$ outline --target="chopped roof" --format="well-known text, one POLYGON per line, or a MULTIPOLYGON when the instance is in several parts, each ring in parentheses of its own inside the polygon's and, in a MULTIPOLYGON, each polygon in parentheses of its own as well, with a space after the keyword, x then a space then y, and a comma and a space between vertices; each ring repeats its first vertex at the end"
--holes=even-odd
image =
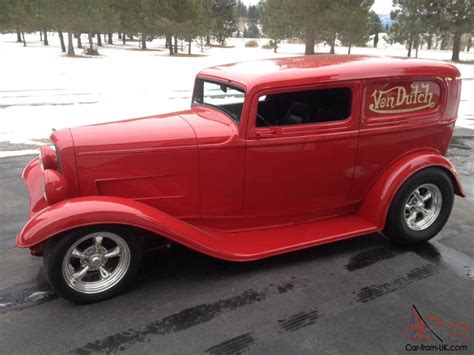
POLYGON ((249 90, 258 86, 283 86, 291 81, 295 83, 320 82, 362 79, 366 78, 389 77, 412 75, 429 75, 459 77, 460 73, 456 67, 446 62, 430 60, 352 55, 313 55, 294 57, 248 61, 221 65, 208 68, 201 71, 199 75, 207 76, 239 83, 249 90))

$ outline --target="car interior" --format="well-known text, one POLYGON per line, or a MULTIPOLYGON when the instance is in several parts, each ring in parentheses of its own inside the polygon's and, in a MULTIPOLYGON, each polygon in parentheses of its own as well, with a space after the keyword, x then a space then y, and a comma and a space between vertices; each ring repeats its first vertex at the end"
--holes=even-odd
POLYGON ((351 104, 351 92, 350 88, 333 88, 329 89, 325 89, 301 91, 269 95, 262 97, 259 101, 256 125, 257 127, 276 126, 284 126, 319 123, 344 120, 350 116, 351 104))

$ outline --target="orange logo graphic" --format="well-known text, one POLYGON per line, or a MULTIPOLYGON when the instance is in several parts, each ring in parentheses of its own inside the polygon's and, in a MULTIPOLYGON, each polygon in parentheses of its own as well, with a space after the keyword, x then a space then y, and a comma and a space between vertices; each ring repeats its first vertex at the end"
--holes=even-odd
POLYGON ((424 319, 414 304, 411 309, 410 321, 407 327, 403 331, 403 335, 411 340, 420 343, 438 342, 442 343, 447 342, 455 342, 457 343, 469 341, 470 331, 468 324, 461 322, 447 322, 437 315, 428 315, 424 319))

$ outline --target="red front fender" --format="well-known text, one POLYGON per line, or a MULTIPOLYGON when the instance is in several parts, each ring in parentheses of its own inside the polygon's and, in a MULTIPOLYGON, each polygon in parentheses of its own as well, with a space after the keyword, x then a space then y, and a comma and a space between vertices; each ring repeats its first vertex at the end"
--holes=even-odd
POLYGON ((387 168, 372 187, 364 200, 359 210, 358 215, 376 226, 380 229, 383 229, 389 208, 396 193, 403 183, 411 176, 422 169, 430 167, 439 167, 447 171, 451 176, 456 194, 460 196, 465 197, 463 189, 458 175, 454 167, 448 159, 438 154, 430 152, 416 152, 403 157, 387 168))
POLYGON ((137 227, 156 233, 193 249, 212 256, 223 258, 222 253, 217 252, 218 248, 214 248, 215 238, 207 232, 142 203, 127 199, 115 197, 90 196, 66 200, 46 208, 29 220, 17 237, 17 247, 30 248, 43 242, 54 236, 71 229, 85 226, 101 224, 119 224, 137 227))

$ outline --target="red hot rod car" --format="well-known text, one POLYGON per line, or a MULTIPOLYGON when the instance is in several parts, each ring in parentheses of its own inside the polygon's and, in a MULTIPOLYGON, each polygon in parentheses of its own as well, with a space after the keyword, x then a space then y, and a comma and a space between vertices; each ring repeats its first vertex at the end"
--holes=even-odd
POLYGON ((450 143, 457 114, 461 87, 460 73, 453 65, 434 61, 331 55, 264 60, 217 66, 201 71, 197 76, 190 110, 168 114, 56 131, 50 136, 55 148, 43 147, 40 156, 28 164, 23 173, 30 195, 30 219, 17 237, 17 245, 44 257, 45 272, 53 289, 65 298, 77 302, 93 302, 116 295, 130 283, 139 267, 144 242, 155 236, 217 258, 234 261, 249 261, 374 232, 381 232, 394 241, 407 244, 427 241, 438 233, 449 217, 455 194, 464 196, 455 168, 444 156, 450 143))

